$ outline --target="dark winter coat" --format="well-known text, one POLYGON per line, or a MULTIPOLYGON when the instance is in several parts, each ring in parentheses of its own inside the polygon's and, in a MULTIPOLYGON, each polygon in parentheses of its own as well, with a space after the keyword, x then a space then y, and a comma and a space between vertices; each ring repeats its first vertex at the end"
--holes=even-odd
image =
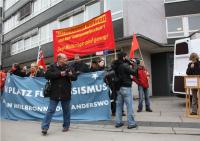
POLYGON ((67 73, 70 69, 69 66, 65 65, 66 66, 60 66, 56 63, 52 65, 51 65, 45 74, 45 78, 51 81, 51 86, 50 99, 55 100, 70 100, 71 98, 71 85, 72 87, 71 81, 73 81, 77 79, 77 78, 76 74, 73 74, 73 76, 65 75, 67 76, 61 76, 61 71, 66 71, 67 73))
POLYGON ((90 71, 88 65, 83 62, 79 61, 81 62, 74 62, 69 65, 74 69, 75 72, 86 73, 90 71))
POLYGON ((134 69, 131 68, 129 63, 125 62, 121 62, 119 66, 118 67, 117 72, 119 76, 119 77, 121 80, 121 87, 130 87, 132 86, 132 82, 131 75, 135 75, 136 73, 136 68, 134 69))
POLYGON ((12 75, 12 74, 22 77, 26 77, 27 76, 25 72, 23 72, 19 69, 17 69, 9 73, 12 75))
POLYGON ((198 61, 194 63, 194 68, 191 68, 191 64, 193 63, 189 63, 188 66, 186 73, 188 75, 200 75, 200 62, 198 61))

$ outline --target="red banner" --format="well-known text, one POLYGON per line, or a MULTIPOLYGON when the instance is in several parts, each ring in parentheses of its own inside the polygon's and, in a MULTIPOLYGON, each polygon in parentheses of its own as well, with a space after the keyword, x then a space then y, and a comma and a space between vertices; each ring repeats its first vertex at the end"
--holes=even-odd
POLYGON ((55 30, 53 32, 53 36, 54 56, 54 61, 56 61, 57 55, 57 54, 62 53, 66 54, 68 58, 73 58, 74 54, 78 54, 82 56, 97 52, 97 51, 108 50, 112 49, 115 47, 114 40, 113 28, 112 23, 111 13, 112 12, 108 11, 107 12, 84 23, 73 27, 55 30))

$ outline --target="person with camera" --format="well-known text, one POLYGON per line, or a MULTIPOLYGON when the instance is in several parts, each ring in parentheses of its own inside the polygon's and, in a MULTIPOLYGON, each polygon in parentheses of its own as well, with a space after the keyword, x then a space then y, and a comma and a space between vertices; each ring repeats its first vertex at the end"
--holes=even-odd
POLYGON ((122 111, 124 103, 126 104, 127 110, 128 129, 135 128, 137 127, 137 125, 134 119, 133 114, 133 104, 132 87, 132 82, 131 75, 135 74, 136 72, 135 67, 134 69, 130 67, 130 63, 131 63, 128 59, 127 53, 123 52, 120 52, 118 55, 119 66, 116 72, 121 81, 120 84, 120 88, 117 92, 116 110, 116 116, 115 127, 118 128, 122 126, 123 126, 122 117, 122 111))
MULTIPOLYGON (((191 61, 188 65, 188 67, 186 71, 186 74, 189 75, 200 75, 200 64, 199 57, 197 53, 191 53, 190 57, 189 58, 190 62, 191 61)), ((197 91, 199 90, 195 89, 192 89, 192 110, 191 115, 197 115, 198 103, 197 91)))
POLYGON ((61 103, 61 104, 63 112, 63 130, 61 131, 65 132, 69 130, 70 124, 70 116, 71 108, 70 104, 71 96, 71 85, 72 87, 71 81, 75 81, 77 78, 76 74, 73 74, 70 68, 67 64, 67 56, 64 54, 60 53, 57 57, 57 62, 51 65, 45 74, 45 78, 51 82, 50 99, 50 100, 47 112, 42 122, 41 129, 42 127, 42 134, 45 135, 47 134, 47 131, 49 128, 52 117, 55 112, 57 106, 60 101, 61 103))

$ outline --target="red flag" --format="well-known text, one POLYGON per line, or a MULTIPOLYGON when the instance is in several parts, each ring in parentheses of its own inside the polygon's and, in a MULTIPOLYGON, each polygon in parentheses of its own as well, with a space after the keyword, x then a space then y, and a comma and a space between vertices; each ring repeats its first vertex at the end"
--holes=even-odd
POLYGON ((132 42, 132 46, 130 52, 130 56, 129 54, 130 58, 134 58, 134 54, 137 49, 139 49, 139 45, 137 39, 136 34, 134 33, 132 42))
POLYGON ((43 52, 39 46, 38 54, 37 61, 38 68, 40 66, 42 66, 45 71, 46 69, 46 64, 45 64, 43 52))

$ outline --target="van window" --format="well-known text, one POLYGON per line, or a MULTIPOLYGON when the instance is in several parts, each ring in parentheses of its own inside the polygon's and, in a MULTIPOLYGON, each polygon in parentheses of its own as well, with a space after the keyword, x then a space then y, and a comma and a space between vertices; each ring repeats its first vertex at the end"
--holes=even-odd
POLYGON ((188 49, 188 44, 185 42, 181 43, 176 44, 176 55, 179 55, 188 54, 189 50, 188 49))

